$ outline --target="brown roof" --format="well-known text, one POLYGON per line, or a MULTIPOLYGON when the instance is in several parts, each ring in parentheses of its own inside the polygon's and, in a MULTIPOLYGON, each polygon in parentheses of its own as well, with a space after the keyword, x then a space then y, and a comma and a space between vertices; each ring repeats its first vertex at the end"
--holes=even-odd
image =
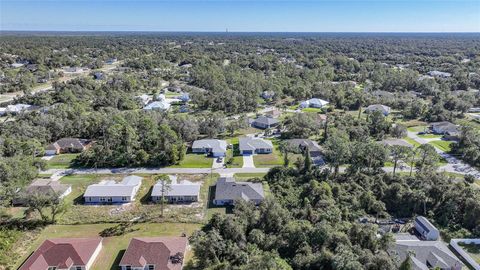
POLYGON ((67 191, 67 189, 71 187, 71 185, 61 184, 61 183, 57 181, 53 181, 45 179, 37 179, 28 186, 25 190, 27 194, 37 193, 49 195, 54 193, 60 195, 61 195, 67 191))
POLYGON ((91 143, 91 140, 86 139, 72 138, 62 138, 53 143, 48 146, 47 146, 46 150, 51 150, 68 149, 72 149, 83 150, 87 145, 91 143))
POLYGON ((155 270, 178 270, 182 269, 183 262, 181 263, 173 263, 170 257, 175 255, 180 252, 184 256, 187 244, 187 237, 153 237, 151 238, 133 238, 130 242, 128 247, 120 262, 120 266, 125 265, 129 265, 133 267, 144 267, 147 265, 155 265, 155 270))
POLYGON ((72 266, 84 266, 87 264, 102 241, 102 238, 60 238, 54 239, 45 240, 42 244, 26 261, 18 270, 43 270, 53 266, 62 269, 68 269, 72 266))

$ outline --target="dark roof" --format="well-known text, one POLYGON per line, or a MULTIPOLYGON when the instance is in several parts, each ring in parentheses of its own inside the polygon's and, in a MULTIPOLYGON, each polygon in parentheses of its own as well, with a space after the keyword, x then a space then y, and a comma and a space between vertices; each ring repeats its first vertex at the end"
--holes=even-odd
POLYGON ((286 141, 291 147, 296 147, 300 148, 301 147, 305 147, 311 152, 320 152, 321 150, 321 149, 317 142, 313 141, 309 139, 290 139, 286 141))
POLYGON ((62 138, 53 143, 48 146, 47 146, 46 150, 50 150, 69 149, 74 149, 83 150, 87 145, 91 143, 91 140, 86 139, 72 138, 62 138))
POLYGON ((254 122, 257 123, 270 126, 271 125, 273 125, 279 123, 279 120, 275 119, 275 118, 263 116, 258 116, 260 117, 256 118, 254 122))
POLYGON ((263 187, 261 183, 242 182, 235 182, 235 179, 231 177, 222 177, 216 182, 215 200, 234 200, 243 199, 247 201, 252 200, 264 200, 264 194, 263 187))
POLYGON ((67 189, 71 187, 70 185, 62 184, 57 181, 53 181, 44 179, 39 179, 37 180, 36 180, 25 189, 25 193, 28 194, 41 194, 50 195, 57 194, 61 195, 67 191, 67 189))
POLYGON ((42 244, 25 262, 18 270, 45 270, 50 266, 54 266, 61 269, 69 269, 71 266, 76 265, 83 266, 87 264, 102 241, 102 238, 61 238, 57 239, 53 239, 45 240, 42 244))
POLYGON ((120 262, 119 265, 129 265, 133 267, 144 267, 147 265, 155 265, 155 270, 178 270, 182 269, 182 263, 173 263, 171 257, 176 255, 177 253, 181 253, 184 257, 187 244, 187 237, 153 237, 151 238, 134 238, 130 241, 129 245, 120 262))

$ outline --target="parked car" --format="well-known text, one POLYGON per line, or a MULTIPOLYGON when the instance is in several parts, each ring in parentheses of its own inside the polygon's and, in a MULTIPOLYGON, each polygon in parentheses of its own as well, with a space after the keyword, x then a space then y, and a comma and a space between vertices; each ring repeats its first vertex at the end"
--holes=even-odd
POLYGON ((218 157, 216 161, 217 163, 221 163, 223 160, 223 158, 222 157, 218 157))

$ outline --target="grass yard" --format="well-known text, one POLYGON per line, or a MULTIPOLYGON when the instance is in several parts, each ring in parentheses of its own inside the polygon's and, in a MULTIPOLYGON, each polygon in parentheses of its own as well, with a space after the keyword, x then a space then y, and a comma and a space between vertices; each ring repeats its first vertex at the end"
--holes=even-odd
POLYGON ((419 147, 421 144, 413 139, 409 137, 404 137, 406 138, 402 138, 410 144, 414 146, 415 147, 419 147))
POLYGON ((211 168, 213 163, 214 158, 208 157, 207 157, 203 154, 187 153, 189 154, 186 154, 182 161, 175 165, 169 166, 171 168, 211 168))
MULTIPOLYGON (((190 236, 196 230, 200 228, 201 224, 175 223, 140 223, 133 225, 133 231, 120 236, 108 237, 104 238, 103 243, 103 247, 91 269, 98 270, 118 269, 118 264, 132 237, 180 236, 183 232, 190 236)), ((111 224, 99 224, 77 225, 73 226, 69 225, 51 225, 44 229, 36 240, 32 242, 30 246, 25 248, 26 252, 17 263, 17 268, 25 261, 28 255, 32 253, 43 241, 50 238, 73 237, 98 237, 100 232, 107 228, 115 226, 115 223, 111 224)), ((192 257, 187 253, 185 257, 187 258, 192 257)))
POLYGON ((449 152, 451 151, 453 142, 451 141, 447 141, 440 140, 436 141, 432 141, 428 143, 430 144, 441 150, 445 152, 449 152))
POLYGON ((302 113, 303 112, 319 113, 322 112, 322 109, 318 108, 306 108, 302 109, 302 113))
POLYGON ((72 161, 80 154, 61 154, 55 156, 51 159, 47 161, 46 162, 47 166, 46 169, 66 169, 71 167, 72 165, 72 161))
POLYGON ((254 161, 255 167, 272 167, 279 166, 283 165, 284 161, 281 152, 280 153, 279 148, 278 144, 276 140, 272 140, 273 146, 274 146, 273 153, 269 154, 260 154, 254 155, 253 159, 254 161))
POLYGON ((262 179, 266 174, 267 173, 237 173, 233 175, 237 180, 242 181, 248 179, 254 178, 258 178, 262 179))
POLYGON ((420 132, 424 132, 426 128, 426 126, 422 126, 424 125, 420 126, 411 126, 407 128, 408 131, 417 133, 420 132))
POLYGON ((440 139, 444 136, 441 135, 429 134, 425 134, 421 135, 416 135, 419 137, 425 139, 440 139))
POLYGON ((243 165, 243 156, 240 155, 239 148, 239 141, 238 137, 233 137, 235 138, 227 139, 227 143, 233 145, 233 148, 231 148, 227 149, 226 159, 225 162, 227 168, 241 168, 243 165))

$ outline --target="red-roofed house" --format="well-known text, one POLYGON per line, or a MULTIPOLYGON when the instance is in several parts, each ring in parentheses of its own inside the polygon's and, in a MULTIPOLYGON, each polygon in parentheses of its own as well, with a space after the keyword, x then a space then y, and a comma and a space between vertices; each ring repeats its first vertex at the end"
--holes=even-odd
POLYGON ((133 238, 130 243, 119 264, 122 270, 181 270, 183 266, 183 257, 184 257, 187 245, 187 237, 153 237, 151 238, 133 238))
POLYGON ((53 239, 45 240, 42 244, 25 262, 18 270, 89 270, 100 251, 102 247, 102 238, 59 238, 57 239, 53 239))

